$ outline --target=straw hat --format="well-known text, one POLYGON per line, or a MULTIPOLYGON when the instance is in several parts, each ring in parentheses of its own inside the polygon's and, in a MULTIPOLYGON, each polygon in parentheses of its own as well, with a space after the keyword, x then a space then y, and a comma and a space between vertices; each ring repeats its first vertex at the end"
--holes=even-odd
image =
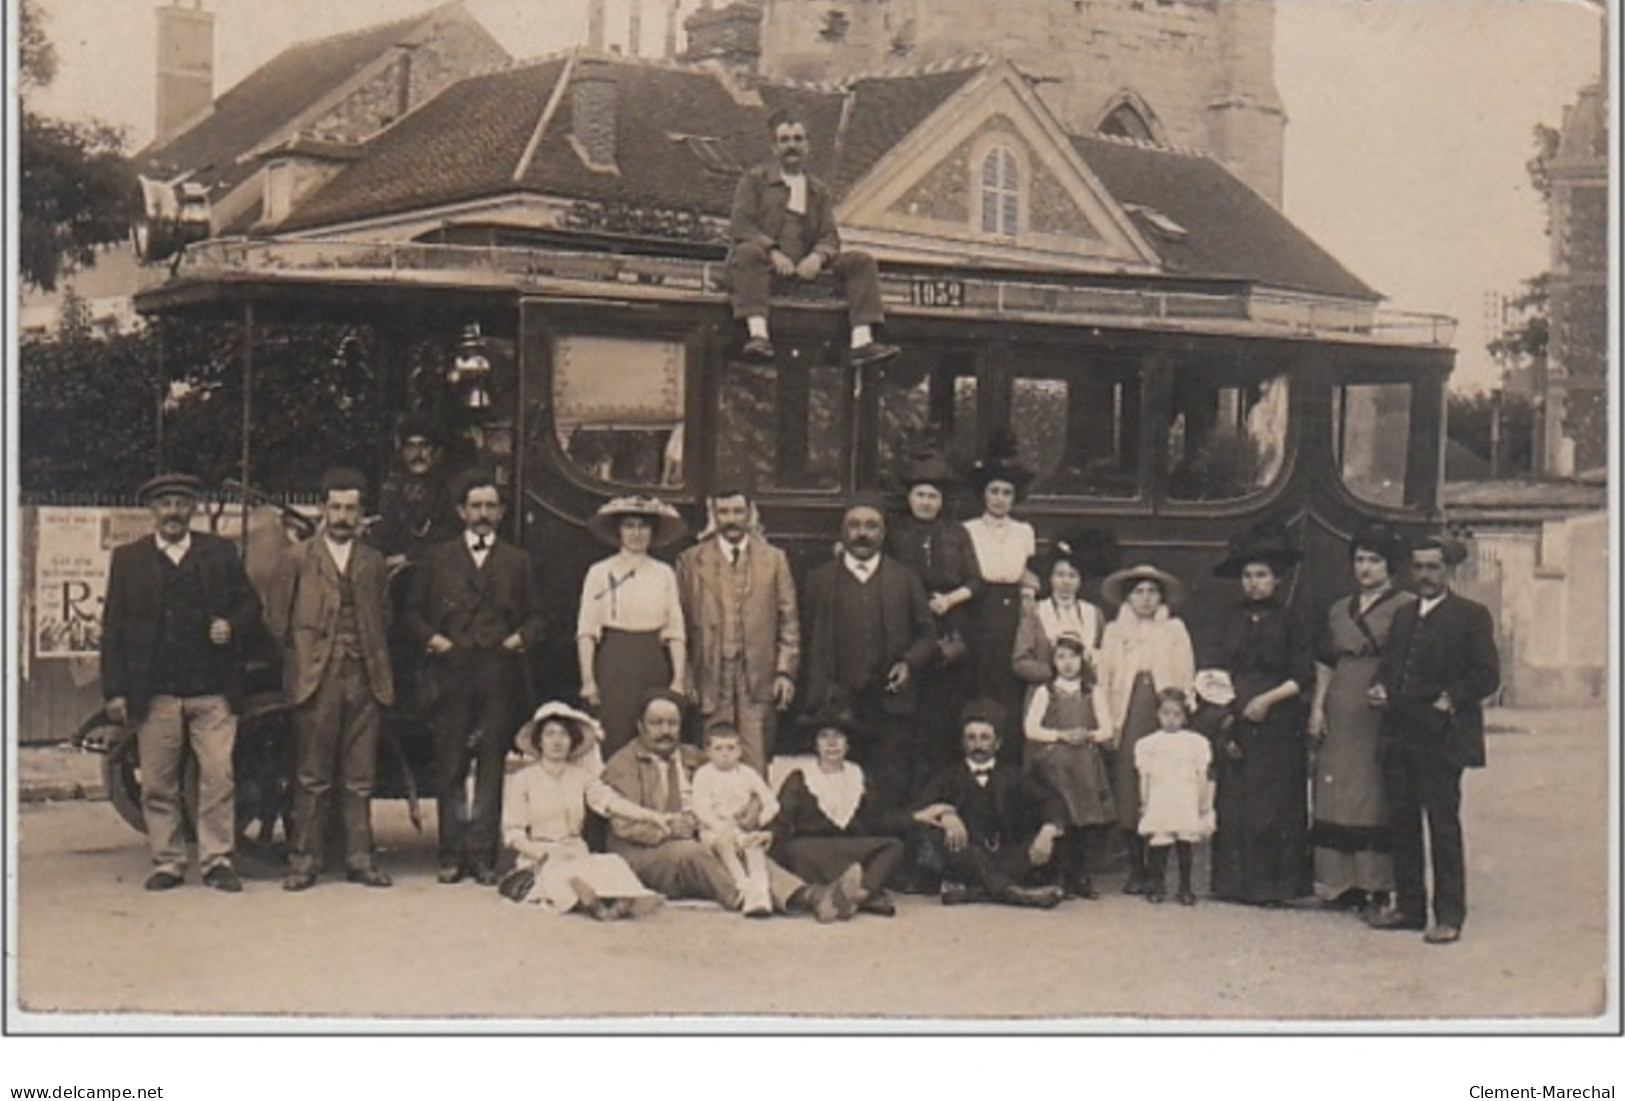
POLYGON ((1102 583, 1101 592, 1104 599, 1114 606, 1122 604, 1128 592, 1141 581, 1151 580, 1161 587, 1165 604, 1172 609, 1184 599, 1184 585, 1178 578, 1150 564, 1141 564, 1133 567, 1119 570, 1107 576, 1102 583))
POLYGON ((687 531, 686 525, 675 509, 665 501, 652 497, 639 495, 615 498, 604 504, 587 523, 587 529, 603 542, 616 547, 620 546, 620 521, 627 516, 644 517, 655 526, 650 546, 659 547, 668 545, 683 537, 687 531))
POLYGON ((560 701, 550 701, 539 707, 530 720, 521 726, 515 737, 514 746, 525 757, 541 757, 539 737, 542 728, 549 720, 563 723, 573 731, 569 759, 575 761, 587 755, 603 741, 602 727, 591 715, 560 701))

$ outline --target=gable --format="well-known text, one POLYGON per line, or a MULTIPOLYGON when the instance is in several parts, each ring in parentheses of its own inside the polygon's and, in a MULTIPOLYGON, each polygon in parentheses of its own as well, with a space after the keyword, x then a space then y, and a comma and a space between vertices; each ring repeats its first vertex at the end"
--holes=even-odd
POLYGON ((856 232, 883 254, 906 254, 913 247, 939 253, 949 245, 967 260, 996 266, 1090 268, 1157 270, 1157 256, 1014 68, 1003 63, 985 72, 882 157, 867 177, 857 182, 836 213, 844 229, 856 232))

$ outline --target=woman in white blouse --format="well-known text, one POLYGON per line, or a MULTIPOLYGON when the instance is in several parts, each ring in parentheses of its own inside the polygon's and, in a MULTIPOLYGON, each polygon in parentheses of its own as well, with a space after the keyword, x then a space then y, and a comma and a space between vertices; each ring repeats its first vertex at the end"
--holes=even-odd
POLYGON ((604 504, 587 524, 589 531, 619 551, 589 567, 584 580, 576 633, 582 700, 597 712, 605 734, 604 754, 608 757, 635 738, 639 702, 647 690, 664 686, 681 693, 686 685, 686 631, 675 572, 672 567, 648 555, 651 548, 675 543, 687 529, 674 509, 663 501, 646 497, 622 497, 604 504))
POLYGON ((1102 532, 1086 530, 1056 539, 1048 557, 1035 567, 1047 591, 1021 619, 1012 654, 1013 671, 1022 682, 1030 686, 1047 685, 1053 678, 1051 647, 1063 635, 1072 635, 1083 643, 1085 660, 1093 676, 1098 676, 1099 650, 1105 621, 1099 608, 1081 594, 1090 571, 1102 572, 1100 563, 1109 552, 1110 537, 1102 532))
MULTIPOLYGON (((988 458, 974 464, 970 483, 981 499, 983 514, 963 524, 972 544, 986 591, 970 605, 970 648, 976 671, 975 695, 996 700, 1011 714, 1019 714, 1024 687, 1013 671, 1011 657, 1022 612, 1020 584, 1029 560, 1037 553, 1034 527, 1011 516, 1014 507, 1032 481, 1033 473, 1017 458, 1014 438, 995 439, 988 458)), ((1015 739, 1007 739, 1006 753, 1020 755, 1015 739)))
POLYGON ((1105 627, 1100 652, 1100 673, 1112 728, 1116 731, 1113 788, 1120 826, 1132 861, 1124 893, 1141 894, 1148 888, 1145 843, 1138 832, 1141 805, 1139 779, 1134 760, 1134 748, 1139 739, 1158 728, 1157 693, 1174 688, 1190 695, 1195 681, 1194 655, 1189 635, 1182 621, 1170 614, 1184 596, 1180 580, 1150 564, 1114 572, 1103 581, 1101 589, 1106 603, 1118 606, 1116 617, 1105 627))
POLYGON ((578 908, 601 920, 643 915, 660 905, 661 896, 645 887, 621 856, 591 853, 581 834, 586 810, 640 820, 657 821, 661 816, 630 801, 602 781, 601 730, 589 716, 559 701, 544 704, 516 735, 515 744, 527 763, 509 772, 504 781, 502 827, 504 845, 514 856, 514 869, 498 888, 510 899, 531 901, 560 914, 578 908))

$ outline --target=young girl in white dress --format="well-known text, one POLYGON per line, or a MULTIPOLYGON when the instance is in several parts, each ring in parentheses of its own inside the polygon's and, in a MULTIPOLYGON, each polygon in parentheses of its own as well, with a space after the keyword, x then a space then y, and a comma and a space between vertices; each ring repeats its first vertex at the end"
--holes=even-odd
POLYGON ((1179 870, 1178 902, 1193 906, 1196 900, 1191 881, 1194 845, 1214 832, 1213 788, 1210 777, 1212 759, 1209 739, 1187 728, 1188 713, 1185 693, 1179 689, 1163 689, 1157 695, 1157 716, 1160 729, 1140 739, 1134 747, 1135 765, 1140 781, 1141 813, 1139 831, 1149 847, 1146 901, 1160 904, 1164 899, 1167 857, 1170 846, 1176 850, 1179 870))

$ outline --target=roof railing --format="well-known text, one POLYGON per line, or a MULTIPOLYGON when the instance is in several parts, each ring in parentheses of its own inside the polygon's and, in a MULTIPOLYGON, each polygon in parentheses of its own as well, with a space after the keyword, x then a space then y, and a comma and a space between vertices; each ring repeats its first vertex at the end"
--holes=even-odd
MULTIPOLYGON (((947 269, 940 272, 882 271, 881 297, 891 311, 908 314, 1128 325, 1162 328, 1218 328, 1313 337, 1324 336, 1387 344, 1447 347, 1453 342, 1457 322, 1443 315, 1381 309, 1371 303, 1250 287, 1227 293, 1111 287, 947 269)), ((213 239, 188 247, 174 268, 175 280, 335 281, 502 288, 542 292, 566 289, 589 296, 679 300, 726 295, 722 261, 519 247, 341 240, 277 240, 213 239)), ((838 306, 832 283, 822 280, 792 296, 808 302, 838 306)), ((147 290, 162 285, 165 273, 151 268, 147 290)))

